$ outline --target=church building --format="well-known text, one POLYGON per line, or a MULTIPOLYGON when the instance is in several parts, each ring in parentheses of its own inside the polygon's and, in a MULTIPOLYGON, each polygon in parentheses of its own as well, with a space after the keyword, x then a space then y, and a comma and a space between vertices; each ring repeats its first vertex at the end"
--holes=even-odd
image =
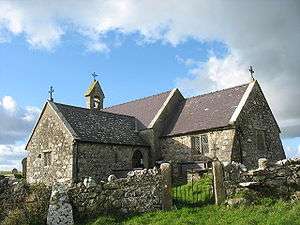
POLYGON ((80 182, 89 177, 97 181, 106 180, 109 175, 113 174, 119 177, 126 175, 128 171, 138 168, 150 168, 163 162, 170 162, 173 167, 173 172, 177 177, 182 176, 185 170, 182 168, 194 167, 199 169, 207 167, 211 161, 215 157, 224 162, 234 161, 242 163, 249 168, 256 168, 258 158, 266 158, 271 161, 284 160, 285 156, 280 137, 280 129, 265 98, 259 83, 255 80, 246 84, 189 98, 185 98, 177 88, 166 92, 106 108, 102 107, 105 96, 98 81, 94 80, 84 95, 86 99, 86 108, 78 107, 54 102, 52 98, 46 103, 28 141, 26 148, 28 152, 26 178, 29 183, 41 182, 51 184, 56 181, 70 183, 80 182))

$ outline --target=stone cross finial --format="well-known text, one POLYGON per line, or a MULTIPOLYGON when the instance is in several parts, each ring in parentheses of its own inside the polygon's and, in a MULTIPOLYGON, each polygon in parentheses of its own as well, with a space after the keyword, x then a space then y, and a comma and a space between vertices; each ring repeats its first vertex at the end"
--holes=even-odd
POLYGON ((99 75, 94 72, 90 75, 94 78, 94 81, 96 81, 96 77, 99 76, 99 75))
POLYGON ((52 86, 50 86, 49 93, 49 101, 53 102, 53 96, 54 90, 52 86))
POLYGON ((254 71, 252 66, 251 65, 249 68, 249 71, 253 82, 255 80, 254 77, 253 73, 254 75, 254 71))

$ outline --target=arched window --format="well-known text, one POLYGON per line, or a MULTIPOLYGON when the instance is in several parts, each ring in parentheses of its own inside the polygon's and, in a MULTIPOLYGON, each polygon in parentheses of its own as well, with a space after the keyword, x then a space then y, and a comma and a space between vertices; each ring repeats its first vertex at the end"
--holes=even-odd
POLYGON ((142 153, 138 150, 136 150, 133 155, 132 160, 132 168, 144 168, 144 164, 143 157, 142 153))

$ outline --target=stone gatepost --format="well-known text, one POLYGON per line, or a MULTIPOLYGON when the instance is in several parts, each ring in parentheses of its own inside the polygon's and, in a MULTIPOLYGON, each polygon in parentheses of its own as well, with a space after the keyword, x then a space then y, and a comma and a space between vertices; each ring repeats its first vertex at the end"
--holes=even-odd
POLYGON ((162 204, 162 208, 163 210, 167 210, 171 209, 173 204, 172 199, 172 190, 171 165, 168 163, 162 163, 160 167, 161 172, 163 181, 163 191, 162 204))
POLYGON ((67 193, 65 185, 61 183, 57 183, 53 185, 52 190, 49 207, 47 218, 47 225, 73 225, 74 223, 72 209, 67 193))
POLYGON ((212 161, 213 171, 213 178, 214 190, 215 204, 218 205, 219 205, 225 200, 226 196, 224 186, 223 166, 223 165, 218 159, 214 159, 213 163, 212 161))

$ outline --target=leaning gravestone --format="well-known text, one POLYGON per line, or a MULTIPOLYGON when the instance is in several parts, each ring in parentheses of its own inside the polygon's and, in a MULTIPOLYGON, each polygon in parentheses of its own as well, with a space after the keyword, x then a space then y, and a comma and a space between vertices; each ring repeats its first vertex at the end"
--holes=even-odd
POLYGON ((52 191, 47 218, 47 225, 73 225, 74 223, 72 210, 72 206, 71 205, 67 194, 65 185, 61 183, 53 184, 52 191))

